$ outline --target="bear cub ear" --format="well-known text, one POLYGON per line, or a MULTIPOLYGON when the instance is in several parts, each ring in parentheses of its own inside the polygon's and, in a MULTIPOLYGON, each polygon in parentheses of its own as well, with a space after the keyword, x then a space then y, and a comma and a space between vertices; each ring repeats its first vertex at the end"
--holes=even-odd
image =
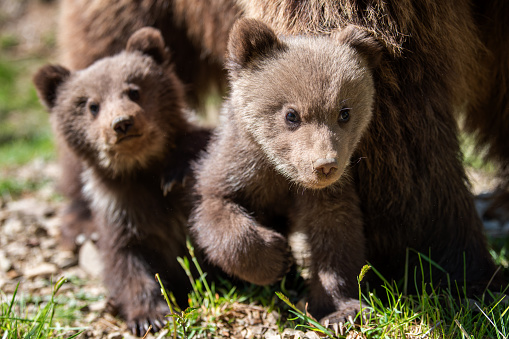
POLYGON ((274 31, 262 22, 252 19, 239 19, 234 25, 229 36, 227 51, 227 68, 231 71, 237 71, 248 66, 259 58, 264 57, 276 51, 282 51, 286 49, 286 45, 277 37, 274 31))
POLYGON ((159 64, 164 63, 169 57, 169 53, 165 46, 165 43, 161 33, 159 30, 152 27, 143 27, 138 30, 132 34, 127 43, 126 50, 130 52, 139 51, 146 55, 151 57, 159 64))
POLYGON ((58 65, 45 65, 39 69, 36 73, 33 78, 33 82, 36 88, 40 101, 45 105, 48 110, 51 110, 55 105, 57 96, 57 92, 60 85, 64 83, 71 74, 69 70, 62 66, 58 65))
POLYGON ((334 33, 333 33, 332 37, 343 43, 347 44, 356 50, 359 54, 365 58, 370 68, 374 69, 380 64, 383 52, 383 47, 381 43, 366 31, 354 25, 349 25, 334 33))

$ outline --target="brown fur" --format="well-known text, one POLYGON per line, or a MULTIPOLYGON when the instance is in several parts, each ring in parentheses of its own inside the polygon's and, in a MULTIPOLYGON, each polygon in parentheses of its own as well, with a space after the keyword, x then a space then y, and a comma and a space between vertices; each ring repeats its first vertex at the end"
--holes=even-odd
POLYGON ((159 31, 151 28, 139 29, 129 40, 126 50, 114 56, 101 59, 84 70, 72 72, 61 66, 45 65, 33 78, 41 99, 51 111, 51 118, 58 143, 66 146, 83 164, 81 175, 83 185, 82 192, 91 207, 93 219, 99 230, 99 245, 104 261, 104 281, 109 291, 112 302, 134 333, 144 334, 150 323, 159 330, 169 310, 160 293, 160 288, 153 275, 159 273, 167 288, 172 290, 181 303, 186 303, 189 281, 175 258, 187 254, 185 246, 186 227, 190 206, 183 186, 174 187, 166 196, 161 189, 161 182, 167 168, 173 168, 177 171, 203 147, 208 133, 193 126, 185 119, 183 86, 173 71, 159 31), (176 149, 184 139, 187 147, 176 149))
MULTIPOLYGON (((123 50, 129 37, 138 29, 145 26, 152 26, 159 29, 171 51, 176 73, 185 85, 185 94, 189 105, 200 109, 204 107, 206 94, 214 88, 220 93, 224 92, 226 87, 225 74, 223 68, 223 55, 226 48, 226 38, 231 25, 241 12, 232 0, 201 0, 197 1, 181 0, 144 0, 140 1, 120 0, 109 1, 63 0, 61 6, 61 16, 58 40, 62 55, 62 63, 72 70, 86 68, 98 59, 115 54, 123 50)), ((76 237, 80 234, 90 235, 94 230, 90 217, 90 210, 82 195, 80 182, 81 164, 64 146, 59 145, 59 161, 64 173, 59 186, 64 194, 70 199, 69 206, 64 213, 62 229, 62 243, 65 248, 76 250, 76 237)))
POLYGON ((133 32, 142 27, 151 26, 159 29, 173 54, 176 73, 186 86, 193 106, 198 106, 196 100, 211 86, 224 87, 222 66, 223 54, 226 48, 226 38, 233 23, 241 12, 232 0, 201 0, 197 1, 181 0, 145 0, 139 1, 117 0, 111 1, 63 0, 61 8, 61 18, 59 34, 59 45, 62 51, 62 62, 73 70, 87 67, 97 59, 120 52, 133 32))
MULTIPOLYGON (((373 3, 353 0, 340 2, 311 0, 303 1, 282 0, 269 3, 241 0, 246 16, 256 18, 273 25, 278 34, 328 34, 336 28, 354 24, 374 34, 386 47, 385 57, 374 75, 377 94, 373 120, 354 156, 363 158, 355 168, 353 174, 361 201, 366 239, 367 258, 386 278, 399 279, 404 274, 406 249, 410 248, 410 271, 418 262, 417 251, 428 255, 447 272, 452 280, 462 281, 465 276, 471 291, 482 291, 496 270, 485 245, 480 219, 476 214, 466 176, 461 162, 456 123, 457 109, 468 104, 479 104, 478 87, 472 85, 488 76, 476 58, 484 48, 468 0, 439 2, 398 0, 373 3)), ((445 274, 433 269, 433 281, 446 283, 445 274)), ((421 271, 417 269, 418 282, 421 271)))
POLYGON ((288 248, 287 234, 299 231, 307 236, 311 250, 311 279, 310 310, 315 316, 322 317, 334 311, 341 311, 341 316, 354 315, 359 306, 354 300, 356 288, 356 276, 365 262, 365 249, 359 200, 352 182, 348 177, 351 156, 371 118, 375 92, 370 68, 376 65, 381 47, 371 38, 353 27, 346 28, 334 38, 300 37, 278 38, 270 28, 254 20, 241 20, 233 28, 228 47, 228 67, 231 78, 231 93, 223 112, 222 123, 195 171, 197 176, 196 190, 200 200, 192 216, 192 230, 198 245, 203 248, 209 260, 230 274, 253 283, 264 285, 276 282, 286 273, 292 260, 288 248), (350 115, 345 121, 339 120, 345 111, 350 115), (321 167, 326 163, 333 163, 332 169, 321 167))

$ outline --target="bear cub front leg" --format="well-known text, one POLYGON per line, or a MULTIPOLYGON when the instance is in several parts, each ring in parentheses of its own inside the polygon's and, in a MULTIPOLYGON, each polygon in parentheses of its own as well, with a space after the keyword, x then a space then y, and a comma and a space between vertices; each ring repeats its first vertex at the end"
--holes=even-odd
POLYGON ((225 198, 209 195, 203 195, 195 212, 193 230, 197 244, 203 248, 210 261, 217 265, 226 272, 239 278, 255 284, 262 285, 271 284, 279 280, 287 273, 293 262, 287 240, 282 234, 261 225, 240 206, 225 198))
POLYGON ((309 192, 296 197, 296 205, 299 212, 294 215, 293 222, 294 229, 304 233, 307 237, 311 255, 311 271, 309 303, 309 312, 323 323, 345 323, 354 319, 360 311, 361 305, 358 299, 358 286, 356 277, 360 274, 362 267, 365 263, 365 238, 363 232, 363 219, 358 196, 352 183, 347 180, 334 191, 309 192))

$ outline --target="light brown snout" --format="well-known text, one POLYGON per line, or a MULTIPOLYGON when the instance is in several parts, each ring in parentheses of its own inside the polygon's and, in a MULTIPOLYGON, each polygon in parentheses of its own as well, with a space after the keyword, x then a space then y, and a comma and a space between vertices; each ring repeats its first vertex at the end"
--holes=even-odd
POLYGON ((134 124, 134 120, 133 117, 129 116, 119 116, 121 117, 116 117, 112 122, 111 127, 117 134, 118 135, 125 135, 130 131, 134 124))
POLYGON ((316 160, 315 160, 313 164, 314 168, 317 172, 322 173, 327 176, 328 175, 337 171, 339 166, 336 158, 321 158, 316 160))

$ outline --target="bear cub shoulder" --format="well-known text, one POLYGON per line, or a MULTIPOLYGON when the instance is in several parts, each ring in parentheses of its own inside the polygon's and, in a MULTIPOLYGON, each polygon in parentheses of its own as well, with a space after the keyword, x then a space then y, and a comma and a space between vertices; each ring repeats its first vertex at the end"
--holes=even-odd
POLYGON ((293 261, 287 238, 292 233, 301 232, 307 237, 311 255, 309 309, 314 316, 320 318, 328 315, 329 320, 342 321, 357 310, 360 303, 355 299, 357 287, 356 278, 365 262, 362 216, 356 191, 348 173, 356 146, 370 122, 373 112, 375 89, 372 72, 379 62, 382 48, 377 41, 359 28, 349 26, 327 37, 277 36, 271 28, 256 20, 242 19, 233 28, 229 39, 227 60, 231 89, 230 95, 222 110, 221 123, 196 167, 198 203, 192 214, 192 233, 210 261, 232 275, 256 284, 273 284, 286 273, 293 261))

